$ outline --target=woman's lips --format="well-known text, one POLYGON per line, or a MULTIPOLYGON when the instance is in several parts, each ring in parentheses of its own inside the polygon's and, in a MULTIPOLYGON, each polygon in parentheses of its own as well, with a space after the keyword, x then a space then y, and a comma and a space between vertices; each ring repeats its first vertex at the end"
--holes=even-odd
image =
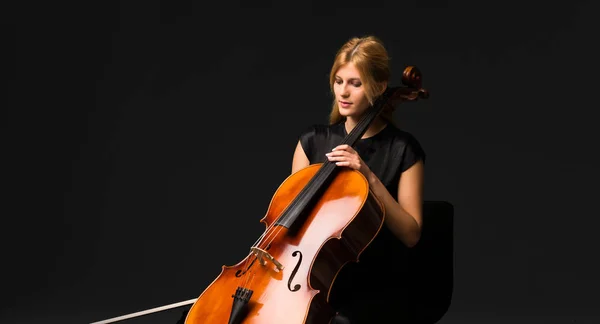
POLYGON ((351 104, 350 102, 340 101, 339 102, 340 106, 344 108, 346 108, 350 106, 351 104))

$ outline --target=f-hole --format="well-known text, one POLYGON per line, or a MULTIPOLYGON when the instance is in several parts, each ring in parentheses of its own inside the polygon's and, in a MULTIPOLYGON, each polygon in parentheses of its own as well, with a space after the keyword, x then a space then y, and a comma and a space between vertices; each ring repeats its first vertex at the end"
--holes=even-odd
POLYGON ((302 254, 299 250, 292 252, 292 256, 295 257, 299 254, 299 259, 291 274, 291 275, 288 281, 288 288, 291 292, 295 292, 299 290, 302 286, 299 284, 295 284, 293 288, 291 287, 292 281, 294 278, 302 262, 302 254))

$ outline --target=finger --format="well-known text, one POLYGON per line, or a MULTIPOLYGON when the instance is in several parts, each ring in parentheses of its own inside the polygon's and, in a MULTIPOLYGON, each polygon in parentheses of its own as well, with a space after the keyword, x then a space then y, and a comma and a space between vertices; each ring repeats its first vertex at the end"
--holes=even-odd
POLYGON ((350 156, 349 152, 343 151, 336 151, 332 152, 326 153, 326 156, 350 156))
POLYGON ((338 166, 342 166, 347 167, 351 169, 358 170, 358 167, 351 161, 339 161, 334 163, 338 166))
POLYGON ((336 150, 336 152, 347 152, 351 154, 359 154, 350 146, 346 146, 342 148, 336 150))
POLYGON ((350 167, 350 162, 346 161, 340 161, 335 163, 337 164, 335 165, 342 166, 350 167))
POLYGON ((348 157, 342 156, 328 156, 329 161, 349 161, 348 157))
POLYGON ((337 146, 331 151, 343 150, 347 150, 352 147, 348 146, 350 145, 345 144, 337 146))

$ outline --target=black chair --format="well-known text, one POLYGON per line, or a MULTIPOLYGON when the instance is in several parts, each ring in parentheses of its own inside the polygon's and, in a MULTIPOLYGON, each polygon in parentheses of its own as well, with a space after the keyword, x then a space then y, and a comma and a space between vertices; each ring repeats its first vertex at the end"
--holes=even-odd
POLYGON ((417 245, 409 250, 408 259, 411 274, 415 280, 410 282, 411 295, 413 296, 409 302, 409 309, 411 313, 411 323, 418 323, 429 324, 438 322, 447 311, 451 303, 453 284, 454 266, 453 237, 454 215, 454 206, 446 201, 425 201, 423 213, 423 227, 421 239, 417 245))

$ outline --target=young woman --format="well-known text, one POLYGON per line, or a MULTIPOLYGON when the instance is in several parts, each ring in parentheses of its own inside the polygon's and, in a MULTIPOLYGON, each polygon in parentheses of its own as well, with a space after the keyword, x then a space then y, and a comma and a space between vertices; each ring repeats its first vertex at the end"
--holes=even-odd
POLYGON ((422 221, 422 199, 425 153, 417 140, 411 134, 396 127, 392 120, 393 107, 387 107, 370 126, 363 136, 353 148, 346 145, 337 146, 360 120, 364 113, 387 86, 390 78, 389 58, 383 43, 375 36, 351 39, 341 47, 336 56, 331 71, 329 80, 334 99, 328 125, 314 125, 301 134, 293 156, 292 173, 312 164, 331 161, 342 167, 348 167, 359 171, 366 177, 373 192, 386 207, 385 225, 376 238, 360 257, 360 262, 346 265, 338 275, 330 295, 330 301, 339 313, 332 323, 399 323, 408 316, 409 293, 404 284, 411 280, 402 261, 403 253, 419 241, 422 221))

